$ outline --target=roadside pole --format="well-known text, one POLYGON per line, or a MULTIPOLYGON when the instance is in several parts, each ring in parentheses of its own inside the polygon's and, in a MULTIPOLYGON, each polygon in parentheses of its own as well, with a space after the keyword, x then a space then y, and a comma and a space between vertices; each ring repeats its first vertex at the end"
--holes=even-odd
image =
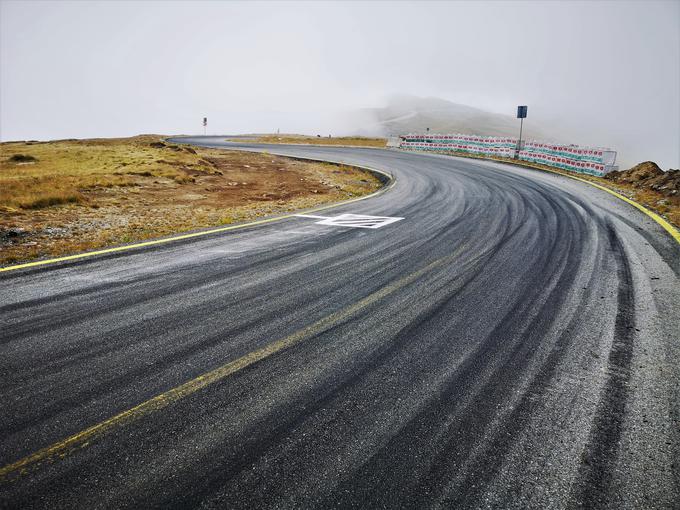
POLYGON ((519 153, 522 147, 522 137, 523 123, 523 119, 527 117, 527 113, 528 107, 525 105, 517 107, 517 118, 520 118, 520 131, 518 143, 516 148, 515 155, 514 159, 519 159, 519 153))

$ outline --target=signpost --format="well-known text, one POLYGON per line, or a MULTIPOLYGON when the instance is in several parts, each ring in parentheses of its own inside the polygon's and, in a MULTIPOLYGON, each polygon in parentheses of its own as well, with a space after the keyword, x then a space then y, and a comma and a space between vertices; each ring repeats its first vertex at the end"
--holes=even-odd
POLYGON ((207 117, 204 117, 203 119, 204 135, 204 136, 206 135, 207 127, 207 117))
POLYGON ((517 118, 521 119, 520 129, 520 133, 517 147, 515 153, 515 159, 519 159, 519 153, 521 149, 522 145, 522 139, 523 119, 527 117, 527 111, 528 107, 525 105, 517 107, 517 118))

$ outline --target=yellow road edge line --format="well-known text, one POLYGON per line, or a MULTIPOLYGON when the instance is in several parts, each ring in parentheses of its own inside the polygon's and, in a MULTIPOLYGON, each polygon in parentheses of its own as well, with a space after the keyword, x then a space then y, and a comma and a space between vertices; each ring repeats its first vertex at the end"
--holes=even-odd
POLYGON ((639 210, 659 224, 664 229, 680 244, 680 232, 673 225, 656 213, 637 202, 615 191, 604 186, 580 177, 563 173, 558 171, 521 164, 485 158, 471 158, 463 156, 453 156, 472 160, 476 159, 482 161, 494 162, 503 165, 508 165, 546 172, 583 182, 608 193, 626 202, 639 210))
MULTIPOLYGON (((337 207, 374 197, 387 191, 395 184, 396 178, 386 172, 364 166, 348 164, 346 165, 351 166, 372 172, 380 173, 389 179, 389 183, 380 189, 368 195, 309 209, 299 210, 292 213, 236 225, 215 228, 207 230, 158 239, 82 253, 3 267, 0 267, 0 272, 5 272, 40 266, 62 262, 92 257, 100 255, 131 250, 144 247, 163 244, 181 240, 204 236, 227 231, 245 228, 278 221, 294 217, 298 214, 315 212, 337 207)), ((291 156, 300 159, 311 159, 291 156)), ((330 162, 335 164, 347 164, 343 163, 330 162)))
POLYGON ((329 315, 301 329, 290 335, 207 372, 92 426, 16 461, 0 468, 0 481, 15 479, 49 459, 62 458, 76 449, 85 447, 92 440, 102 436, 116 428, 127 424, 166 407, 171 404, 195 393, 253 364, 294 345, 339 323, 372 304, 416 280, 428 272, 454 259, 460 248, 453 252, 432 262, 418 270, 376 291, 344 309, 329 315))
MULTIPOLYGON (((641 204, 617 192, 599 184, 574 176, 565 176, 567 177, 584 182, 609 193, 633 206, 645 214, 656 222, 663 228, 680 244, 680 231, 674 228, 673 225, 656 213, 650 210, 641 204)), ((558 175, 566 175, 558 172, 549 171, 558 175)))

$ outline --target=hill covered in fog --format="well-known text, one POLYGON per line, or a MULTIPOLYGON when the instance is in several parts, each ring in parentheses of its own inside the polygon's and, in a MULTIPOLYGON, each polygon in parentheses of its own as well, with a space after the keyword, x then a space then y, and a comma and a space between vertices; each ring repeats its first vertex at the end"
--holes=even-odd
MULTIPOLYGON (((358 112, 358 122, 362 126, 357 130, 366 135, 392 135, 416 132, 424 132, 428 127, 432 133, 456 133, 501 136, 518 136, 520 121, 513 116, 495 113, 437 98, 423 98, 415 96, 402 95, 392 97, 385 107, 364 109, 358 112)), ((531 122, 525 122, 523 137, 549 139, 548 134, 532 125, 531 122)))

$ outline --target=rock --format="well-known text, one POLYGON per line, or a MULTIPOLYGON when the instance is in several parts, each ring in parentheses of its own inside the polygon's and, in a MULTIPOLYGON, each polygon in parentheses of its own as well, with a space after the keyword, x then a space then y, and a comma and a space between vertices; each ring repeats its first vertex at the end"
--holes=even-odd
POLYGON ((166 146, 166 144, 162 142, 153 142, 149 144, 150 147, 155 148, 165 148, 166 146))
POLYGON ((604 177, 614 182, 631 184, 638 188, 645 188, 654 190, 668 197, 677 195, 680 190, 680 170, 671 170, 664 172, 653 162, 648 161, 639 164, 628 170, 611 172, 604 177))
POLYGON ((12 242, 17 240, 20 238, 28 236, 29 232, 22 228, 18 227, 13 227, 5 229, 0 228, 0 241, 5 241, 12 242))
POLYGON ((9 237, 21 237, 27 235, 27 234, 26 230, 22 228, 17 227, 15 228, 11 228, 6 230, 6 236, 9 237))
POLYGON ((677 194, 680 190, 680 170, 670 170, 649 179, 644 182, 644 185, 661 193, 666 196, 672 196, 677 194))

